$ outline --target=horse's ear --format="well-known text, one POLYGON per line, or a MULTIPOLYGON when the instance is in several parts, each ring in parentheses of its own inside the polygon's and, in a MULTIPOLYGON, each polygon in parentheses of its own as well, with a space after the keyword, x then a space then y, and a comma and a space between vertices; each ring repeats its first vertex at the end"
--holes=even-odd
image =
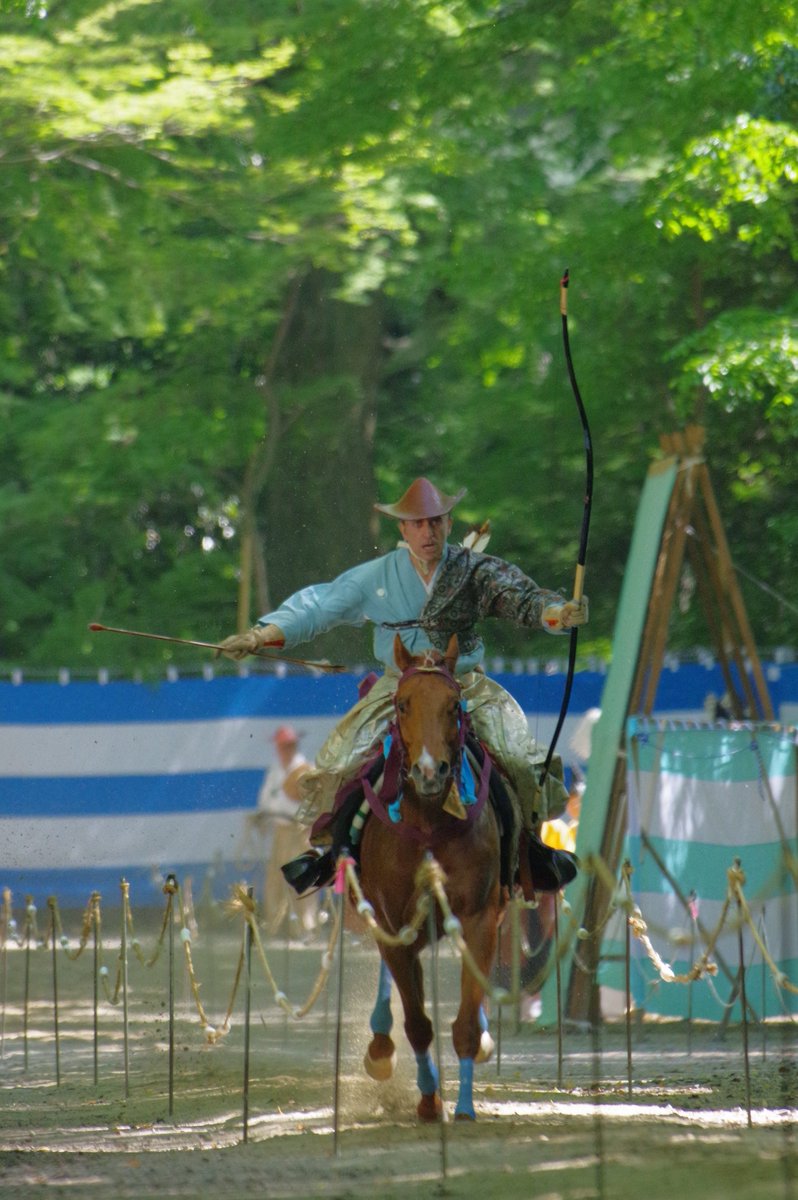
POLYGON ((398 668, 401 674, 411 665, 412 657, 402 641, 401 636, 397 633, 394 640, 394 657, 398 668))
POLYGON ((453 634, 450 639, 444 657, 444 662, 449 672, 453 675, 459 654, 459 642, 457 634, 453 634))

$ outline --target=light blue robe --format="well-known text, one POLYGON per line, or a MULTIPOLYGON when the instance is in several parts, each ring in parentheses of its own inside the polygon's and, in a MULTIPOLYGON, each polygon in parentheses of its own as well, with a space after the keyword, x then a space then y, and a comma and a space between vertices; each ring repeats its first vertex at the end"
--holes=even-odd
MULTIPOLYGON (((340 625, 361 626, 370 621, 375 625, 373 644, 375 657, 386 667, 395 668, 393 648, 396 630, 385 628, 384 622, 399 622, 418 619, 429 596, 406 548, 400 547, 383 556, 351 568, 329 583, 311 585, 295 593, 284 601, 278 609, 259 618, 258 625, 274 624, 284 632, 286 648, 294 647, 340 625)), ((406 648, 414 655, 434 647, 426 633, 419 627, 399 631, 406 648)), ((458 658, 457 675, 466 674, 483 662, 484 643, 479 639, 473 651, 458 658)), ((440 569, 440 564, 433 577, 433 582, 440 569)))

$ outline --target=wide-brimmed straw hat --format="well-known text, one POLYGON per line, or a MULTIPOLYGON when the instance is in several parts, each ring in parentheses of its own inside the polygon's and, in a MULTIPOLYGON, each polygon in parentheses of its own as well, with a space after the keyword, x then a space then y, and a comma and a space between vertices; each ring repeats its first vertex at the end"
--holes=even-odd
POLYGON ((398 520, 413 520, 428 519, 449 514, 454 507, 466 493, 467 488, 462 488, 453 496, 446 495, 433 485, 428 479, 422 477, 414 480, 400 499, 393 504, 375 504, 374 508, 378 511, 398 520))

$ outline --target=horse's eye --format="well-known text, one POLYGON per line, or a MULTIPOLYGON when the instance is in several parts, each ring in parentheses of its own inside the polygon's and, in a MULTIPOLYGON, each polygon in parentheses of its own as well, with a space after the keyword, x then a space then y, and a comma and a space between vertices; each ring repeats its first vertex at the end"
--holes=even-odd
POLYGON ((400 715, 406 715, 408 705, 406 700, 402 699, 397 702, 397 709, 400 715))

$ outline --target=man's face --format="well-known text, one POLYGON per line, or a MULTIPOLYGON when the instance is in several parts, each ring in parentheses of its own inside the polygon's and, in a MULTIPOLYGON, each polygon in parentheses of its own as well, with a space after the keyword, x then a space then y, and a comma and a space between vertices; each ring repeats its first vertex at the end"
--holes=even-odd
POLYGON ((416 558, 427 564, 436 564, 441 558, 452 523, 450 515, 401 521, 399 527, 403 538, 416 558))

